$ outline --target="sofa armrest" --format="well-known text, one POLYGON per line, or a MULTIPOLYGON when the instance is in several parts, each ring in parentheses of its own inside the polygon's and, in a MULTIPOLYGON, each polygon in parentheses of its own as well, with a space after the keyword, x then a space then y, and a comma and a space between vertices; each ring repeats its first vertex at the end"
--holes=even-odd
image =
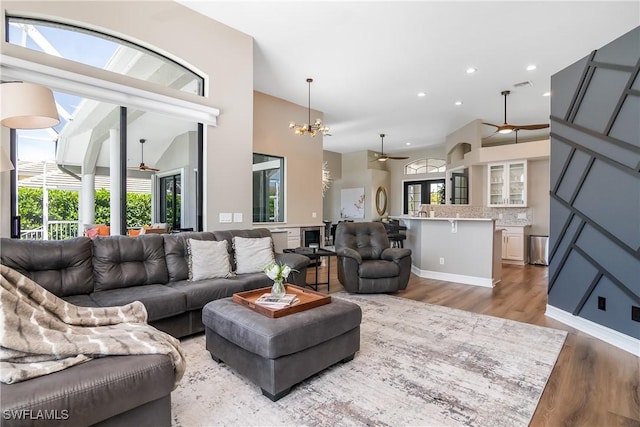
POLYGON ((306 256, 294 253, 275 253, 275 261, 280 264, 287 265, 293 269, 299 271, 306 268, 310 262, 310 259, 306 256))
POLYGON ((340 257, 345 257, 350 258, 354 260, 359 264, 363 263, 362 262, 362 258, 360 254, 355 250, 351 248, 346 247, 342 247, 337 250, 337 255, 340 257))
POLYGON ((403 248, 388 248, 383 251, 381 255, 381 259, 389 261, 399 262, 403 258, 411 256, 411 250, 403 248))
POLYGON ((307 267, 311 260, 306 256, 294 253, 275 253, 275 262, 282 264, 287 265, 293 269, 286 282, 302 287, 306 287, 306 271, 307 267))

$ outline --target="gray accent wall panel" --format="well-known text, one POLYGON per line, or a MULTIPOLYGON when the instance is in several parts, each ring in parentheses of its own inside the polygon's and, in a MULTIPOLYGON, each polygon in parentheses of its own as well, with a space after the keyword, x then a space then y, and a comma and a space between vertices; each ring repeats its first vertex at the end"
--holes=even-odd
POLYGON ((619 325, 620 329, 619 331, 635 338, 640 338, 640 328, 630 322, 626 321, 627 311, 626 307, 630 302, 629 298, 611 281, 603 276, 597 284, 598 291, 592 293, 586 302, 582 312, 582 316, 594 322, 614 329, 619 325), (599 310, 597 304, 599 295, 606 298, 606 311, 599 310))
POLYGON ((548 304, 640 340, 640 323, 631 319, 632 307, 640 305, 640 92, 640 26, 572 65, 552 76, 550 186, 550 251, 548 304), (598 309, 598 297, 606 298, 606 310, 598 309))
POLYGON ((599 49, 594 56, 594 60, 599 62, 606 63, 623 65, 632 67, 636 65, 638 47, 640 44, 640 32, 633 30, 621 36, 607 45, 606 48, 599 49), (633 52, 635 48, 636 53, 634 56, 633 52))
MULTIPOLYGON (((640 97, 635 96, 631 96, 626 98, 615 122, 609 134, 611 137, 622 140, 627 136, 637 132, 640 127, 640 97)), ((625 141, 631 144, 640 147, 640 138, 636 138, 635 140, 625 141)), ((636 78, 636 82, 640 85, 640 77, 636 78)))
POLYGON ((550 101, 552 111, 555 111, 559 117, 563 117, 567 114, 570 107, 573 95, 579 86, 582 73, 583 73, 588 62, 588 58, 585 58, 569 66, 560 73, 555 75, 557 83, 550 101))
POLYGON ((608 122, 624 89, 629 77, 629 73, 611 69, 596 69, 591 79, 574 121, 574 123, 588 128, 600 133, 604 133, 608 122))

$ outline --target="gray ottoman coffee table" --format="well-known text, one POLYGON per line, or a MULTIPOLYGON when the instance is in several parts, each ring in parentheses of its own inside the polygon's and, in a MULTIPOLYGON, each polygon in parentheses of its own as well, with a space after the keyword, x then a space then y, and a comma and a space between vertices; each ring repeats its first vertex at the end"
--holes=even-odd
POLYGON ((206 347, 216 362, 223 362, 259 386, 264 395, 275 401, 288 394, 292 386, 338 362, 352 360, 360 345, 360 325, 362 313, 358 305, 335 298, 328 304, 279 318, 269 318, 235 302, 230 297, 209 302, 203 309, 203 321, 206 333, 206 347))

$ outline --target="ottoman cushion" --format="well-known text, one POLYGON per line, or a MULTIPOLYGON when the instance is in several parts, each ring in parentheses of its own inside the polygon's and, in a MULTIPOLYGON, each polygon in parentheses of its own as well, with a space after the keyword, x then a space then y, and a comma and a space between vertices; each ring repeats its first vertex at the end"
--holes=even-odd
POLYGON ((361 321, 362 313, 359 306, 350 302, 333 298, 331 303, 315 308, 275 319, 268 318, 234 302, 229 298, 208 302, 203 311, 203 322, 205 326, 227 340, 248 351, 268 359, 272 359, 296 353, 324 342, 341 335, 359 326, 361 321))

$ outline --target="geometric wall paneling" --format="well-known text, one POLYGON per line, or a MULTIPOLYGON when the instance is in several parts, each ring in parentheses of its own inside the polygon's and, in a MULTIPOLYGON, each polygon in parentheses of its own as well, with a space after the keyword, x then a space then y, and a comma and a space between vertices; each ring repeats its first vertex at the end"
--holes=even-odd
POLYGON ((605 276, 602 276, 597 286, 597 291, 592 292, 580 310, 580 315, 585 318, 593 322, 598 323, 613 329, 619 328, 618 331, 640 340, 640 328, 636 322, 630 322, 630 305, 639 305, 605 276), (598 297, 602 297, 606 299, 606 310, 602 310, 598 309, 598 297))
POLYGON ((606 127, 619 99, 625 88, 629 78, 630 73, 618 70, 606 69, 597 69, 594 72, 575 117, 573 123, 595 131, 602 134, 606 134, 606 127))
MULTIPOLYGON (((621 139, 626 135, 632 135, 635 131, 637 135, 640 131, 640 96, 627 96, 618 115, 618 119, 614 124, 609 133, 610 136, 617 139, 621 139)), ((640 147, 640 137, 634 138, 632 136, 631 140, 625 142, 629 143, 640 147)), ((636 81, 640 82, 640 78, 637 78, 636 81)))
POLYGON ((640 340, 640 323, 631 319, 632 306, 640 306, 640 85, 640 26, 623 36, 552 76, 550 183, 550 246, 548 304, 560 310, 591 321, 640 340), (599 304, 606 303, 604 311, 599 304))
POLYGON ((599 277, 599 271, 584 257, 578 251, 570 250, 567 255, 563 268, 558 270, 558 274, 555 278, 555 284, 549 292, 549 303, 565 311, 578 315, 575 311, 583 297, 590 291, 590 287, 595 279, 599 277), (571 283, 571 286, 559 286, 560 283, 571 283), (552 304, 553 301, 557 302, 552 304))
POLYGON ((559 117, 566 117, 572 104, 572 98, 578 87, 583 76, 582 75, 587 66, 589 58, 587 57, 569 66, 554 76, 555 80, 555 84, 550 101, 551 110, 559 117))
POLYGON ((640 247, 640 220, 637 209, 630 209, 630 206, 640 206, 640 186, 633 191, 633 186, 638 184, 638 179, 603 162, 595 161, 582 183, 583 190, 578 193, 572 205, 575 209, 583 214, 594 224, 605 229, 612 239, 616 239, 619 245, 624 246, 633 252, 640 247))
POLYGON ((612 277, 612 280, 619 282, 622 290, 627 286, 630 288, 626 292, 633 296, 633 294, 640 295, 640 263, 635 263, 633 253, 623 250, 621 246, 615 243, 597 230, 586 224, 576 241, 575 246, 581 250, 588 257, 592 260, 593 264, 606 271, 606 275, 612 277))
POLYGON ((633 30, 616 39, 607 45, 605 49, 600 49, 596 51, 593 59, 596 62, 621 66, 632 67, 636 65, 637 57, 637 53, 633 54, 634 50, 637 52, 640 36, 638 31, 633 30))

